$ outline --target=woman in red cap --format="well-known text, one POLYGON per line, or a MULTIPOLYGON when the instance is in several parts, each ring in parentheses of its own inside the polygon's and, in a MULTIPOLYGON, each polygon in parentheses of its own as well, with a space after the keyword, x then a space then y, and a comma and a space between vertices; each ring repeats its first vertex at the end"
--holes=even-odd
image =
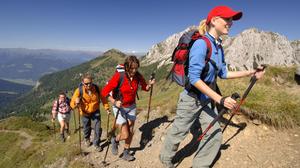
MULTIPOLYGON (((217 6, 210 11, 206 20, 200 22, 199 31, 211 45, 211 56, 210 60, 207 64, 205 60, 208 50, 205 40, 201 38, 195 41, 190 50, 189 57, 189 61, 188 74, 191 87, 184 90, 180 95, 177 107, 176 116, 172 127, 168 132, 160 154, 160 161, 167 167, 174 167, 173 159, 180 143, 186 136, 193 124, 194 123, 200 123, 201 129, 204 131, 217 115, 218 111, 214 108, 214 103, 205 104, 212 101, 232 110, 237 105, 235 100, 230 97, 222 97, 216 90, 216 82, 217 76, 223 79, 228 79, 245 77, 255 75, 257 79, 261 79, 265 71, 260 71, 252 70, 248 71, 230 72, 227 71, 226 64, 224 57, 224 53, 221 44, 221 35, 227 35, 232 25, 232 20, 239 20, 242 16, 242 12, 232 10, 232 9, 226 6, 217 6), (208 66, 208 70, 204 76, 203 74, 205 66, 208 66)), ((222 141, 222 132, 219 123, 215 123, 206 134, 201 142, 193 147, 197 151, 193 160, 193 168, 198 167, 210 167, 220 148, 222 141)))

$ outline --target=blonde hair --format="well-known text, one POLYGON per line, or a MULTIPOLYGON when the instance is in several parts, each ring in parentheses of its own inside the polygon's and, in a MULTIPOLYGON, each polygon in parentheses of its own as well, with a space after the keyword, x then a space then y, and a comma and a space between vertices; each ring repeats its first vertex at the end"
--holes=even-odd
POLYGON ((204 35, 208 30, 208 26, 206 24, 206 19, 202 19, 204 20, 200 21, 199 25, 198 30, 200 34, 200 35, 204 35))

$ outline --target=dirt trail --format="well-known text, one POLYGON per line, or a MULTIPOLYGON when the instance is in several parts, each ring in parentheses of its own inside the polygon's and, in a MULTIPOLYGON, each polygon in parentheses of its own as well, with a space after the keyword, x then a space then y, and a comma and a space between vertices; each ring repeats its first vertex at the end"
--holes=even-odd
MULTIPOLYGON (((239 128, 229 126, 225 132, 223 138, 223 142, 224 144, 221 151, 221 155, 214 165, 215 168, 219 168, 224 167, 228 168, 253 167, 300 167, 300 128, 298 128, 287 130, 277 130, 271 127, 262 124, 256 125, 251 121, 242 116, 235 116, 233 120, 234 123, 241 123, 243 122, 247 124, 243 130, 239 130, 239 128)), ((138 118, 135 128, 135 133, 132 145, 133 152, 135 153, 136 160, 132 162, 123 161, 122 159, 117 156, 113 156, 109 150, 107 161, 110 164, 106 167, 135 168, 158 168, 163 167, 159 161, 158 157, 166 132, 172 125, 166 117, 157 117, 153 116, 151 121, 147 127, 151 129, 146 129, 145 125, 142 127, 144 120, 145 120, 142 113, 138 118), (140 143, 141 137, 148 137, 149 141, 144 147, 140 148, 140 143)), ((103 152, 95 152, 92 147, 86 148, 84 146, 83 150, 89 152, 88 155, 81 157, 76 157, 75 160, 81 160, 88 163, 93 167, 105 167, 101 163, 105 153, 106 147, 103 152)), ((188 157, 184 158, 182 162, 176 167, 181 168, 191 167, 194 153, 188 157)), ((179 149, 181 149, 191 141, 193 135, 189 134, 181 144, 179 149)), ((122 142, 118 152, 120 155, 123 148, 122 142)))
POLYGON ((25 138, 22 142, 20 147, 25 150, 26 149, 31 146, 33 137, 27 133, 23 131, 6 130, 0 130, 0 132, 9 133, 16 133, 25 138))

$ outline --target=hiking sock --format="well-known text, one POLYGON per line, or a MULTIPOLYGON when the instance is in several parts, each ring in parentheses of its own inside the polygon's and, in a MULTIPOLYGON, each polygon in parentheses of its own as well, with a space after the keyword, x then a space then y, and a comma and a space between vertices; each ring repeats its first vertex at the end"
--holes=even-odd
POLYGON ((90 139, 86 139, 85 138, 84 143, 86 147, 92 146, 91 145, 90 139))
POLYGON ((116 140, 116 137, 112 137, 111 139, 112 149, 112 153, 113 155, 117 155, 118 153, 118 147, 119 141, 116 140))

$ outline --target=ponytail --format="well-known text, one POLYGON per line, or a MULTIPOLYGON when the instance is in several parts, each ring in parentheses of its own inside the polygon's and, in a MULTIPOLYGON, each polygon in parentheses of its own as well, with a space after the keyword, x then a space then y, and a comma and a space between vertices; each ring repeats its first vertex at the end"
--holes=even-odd
POLYGON ((206 24, 206 19, 203 19, 199 24, 198 30, 201 36, 202 35, 203 36, 207 31, 208 30, 208 26, 206 24))

